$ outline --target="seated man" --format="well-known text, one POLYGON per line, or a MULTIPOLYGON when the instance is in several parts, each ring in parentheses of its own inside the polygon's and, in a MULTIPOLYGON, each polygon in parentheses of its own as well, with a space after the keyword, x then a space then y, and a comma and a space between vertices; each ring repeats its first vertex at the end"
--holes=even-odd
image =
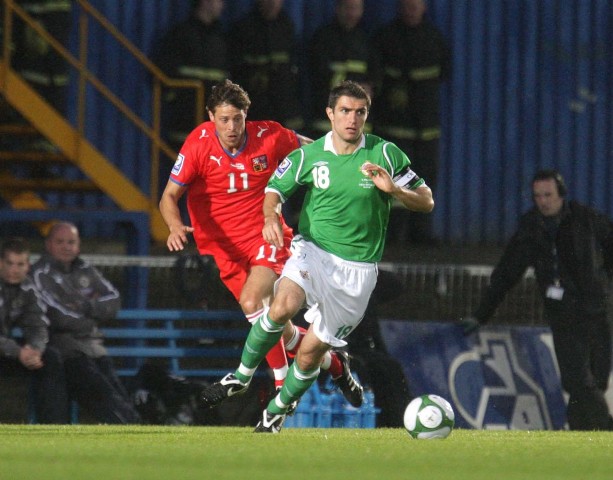
POLYGON ((120 295, 114 286, 95 268, 80 258, 80 239, 77 227, 71 223, 61 222, 53 225, 45 241, 45 252, 33 266, 31 275, 47 306, 47 314, 50 321, 50 343, 61 352, 64 362, 69 395, 90 413, 98 422, 112 424, 127 424, 140 423, 140 419, 125 388, 118 377, 104 347, 102 334, 98 328, 98 322, 113 319, 120 307, 120 295))
POLYGON ((31 375, 36 415, 36 419, 39 423, 52 424, 68 423, 68 404, 64 371, 60 354, 56 349, 47 346, 48 338, 48 321, 45 315, 44 305, 31 280, 27 278, 30 251, 22 238, 12 238, 4 242, 0 248, 0 377, 11 375, 31 375), (22 339, 11 339, 11 332, 14 327, 19 327, 23 335, 22 339))

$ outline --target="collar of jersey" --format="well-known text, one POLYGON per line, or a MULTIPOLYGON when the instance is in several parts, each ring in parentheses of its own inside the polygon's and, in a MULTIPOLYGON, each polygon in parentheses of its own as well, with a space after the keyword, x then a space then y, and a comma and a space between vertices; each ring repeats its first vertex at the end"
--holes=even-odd
MULTIPOLYGON (((324 151, 329 151, 335 154, 335 155, 339 155, 335 150, 332 139, 332 133, 331 131, 326 134, 324 144, 324 151)), ((353 153, 361 148, 365 148, 365 135, 363 134, 359 145, 353 153)))

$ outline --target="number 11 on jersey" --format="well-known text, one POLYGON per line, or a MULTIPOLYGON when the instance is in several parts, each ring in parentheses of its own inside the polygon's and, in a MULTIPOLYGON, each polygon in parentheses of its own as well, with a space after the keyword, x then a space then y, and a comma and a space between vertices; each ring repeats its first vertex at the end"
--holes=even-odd
MULTIPOLYGON (((236 186, 236 174, 232 172, 228 174, 229 182, 229 188, 227 189, 227 193, 234 193, 238 191, 238 189, 236 186)), ((240 174, 240 176, 242 179, 242 190, 246 190, 249 188, 248 173, 245 172, 240 174)))
POLYGON ((267 247, 270 251, 270 254, 266 260, 272 263, 276 263, 277 261, 276 257, 277 249, 274 245, 262 245, 259 250, 256 260, 258 260, 262 259, 266 257, 266 251, 267 247))

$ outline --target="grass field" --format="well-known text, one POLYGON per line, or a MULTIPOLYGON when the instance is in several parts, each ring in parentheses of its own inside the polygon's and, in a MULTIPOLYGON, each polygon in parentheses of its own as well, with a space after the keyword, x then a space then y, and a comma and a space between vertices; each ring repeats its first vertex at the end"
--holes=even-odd
POLYGON ((223 427, 95 426, 91 425, 52 426, 0 425, 0 480, 34 479, 38 480, 123 479, 158 480, 286 479, 290 480, 433 479, 516 479, 527 480, 550 479, 613 479, 613 433, 494 431, 455 430, 446 440, 413 440, 402 429, 285 429, 278 435, 254 435, 251 428, 223 427))

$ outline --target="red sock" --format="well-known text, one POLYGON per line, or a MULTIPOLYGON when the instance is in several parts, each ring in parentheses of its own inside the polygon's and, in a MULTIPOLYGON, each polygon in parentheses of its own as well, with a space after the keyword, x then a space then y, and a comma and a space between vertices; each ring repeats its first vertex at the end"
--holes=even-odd
POLYGON ((296 338, 294 337, 289 344, 289 349, 287 344, 286 346, 286 353, 289 358, 294 358, 303 339, 306 333, 306 329, 300 326, 294 325, 295 333, 299 336, 296 338))
POLYGON ((338 378, 343 372, 343 366, 336 353, 334 352, 330 352, 331 356, 331 362, 330 366, 328 370, 332 378, 338 378))
MULTIPOLYGON (((282 340, 279 340, 269 351, 265 357, 269 366, 275 370, 279 369, 283 369, 287 370, 287 359, 284 346, 282 340)), ((283 379, 275 379, 275 387, 283 385, 283 379)))

